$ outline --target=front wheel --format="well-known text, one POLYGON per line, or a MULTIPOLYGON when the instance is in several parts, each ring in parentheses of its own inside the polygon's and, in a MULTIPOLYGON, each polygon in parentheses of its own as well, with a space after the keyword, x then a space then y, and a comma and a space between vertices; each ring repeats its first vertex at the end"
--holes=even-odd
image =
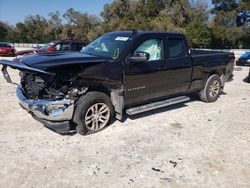
POLYGON ((205 102, 213 102, 217 100, 220 94, 220 93, 222 86, 222 82, 220 78, 217 74, 214 74, 209 77, 206 83, 204 88, 199 92, 200 99, 205 102))
POLYGON ((110 123, 114 113, 113 106, 109 98, 106 94, 99 92, 89 92, 78 100, 75 112, 74 118, 74 122, 77 123, 76 129, 78 134, 84 135, 88 133, 92 133, 97 132, 101 130, 110 123))

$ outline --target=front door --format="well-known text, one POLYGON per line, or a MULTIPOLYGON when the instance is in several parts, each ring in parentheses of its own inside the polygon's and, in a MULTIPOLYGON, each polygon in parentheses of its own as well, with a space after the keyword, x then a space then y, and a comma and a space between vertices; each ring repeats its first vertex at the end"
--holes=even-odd
POLYGON ((124 84, 125 88, 125 93, 124 98, 125 96, 126 105, 134 104, 142 102, 159 97, 161 95, 162 89, 164 86, 162 80, 163 73, 161 68, 164 68, 165 61, 164 63, 164 42, 163 37, 159 36, 153 36, 149 37, 141 38, 130 52, 129 55, 132 55, 138 52, 147 52, 150 56, 148 61, 137 63, 125 62, 124 84))

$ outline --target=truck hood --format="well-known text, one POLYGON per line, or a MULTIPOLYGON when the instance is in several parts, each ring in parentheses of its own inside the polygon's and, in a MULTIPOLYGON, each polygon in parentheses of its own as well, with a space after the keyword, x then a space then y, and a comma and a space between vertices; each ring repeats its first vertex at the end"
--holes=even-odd
POLYGON ((42 53, 40 54, 36 54, 23 57, 20 62, 5 60, 0 60, 0 65, 3 65, 2 72, 3 70, 6 74, 7 67, 11 67, 11 68, 26 72, 39 73, 54 75, 56 74, 56 72, 52 72, 51 73, 50 68, 54 68, 66 65, 83 64, 91 64, 104 63, 111 60, 112 59, 107 58, 99 57, 91 55, 76 53, 78 54, 72 53, 73 54, 65 53, 42 53))
POLYGON ((44 70, 65 65, 76 64, 96 63, 103 63, 108 61, 112 59, 85 54, 77 53, 67 53, 59 52, 57 53, 42 53, 30 55, 25 57, 21 58, 20 63, 22 63, 30 67, 37 69, 44 70))

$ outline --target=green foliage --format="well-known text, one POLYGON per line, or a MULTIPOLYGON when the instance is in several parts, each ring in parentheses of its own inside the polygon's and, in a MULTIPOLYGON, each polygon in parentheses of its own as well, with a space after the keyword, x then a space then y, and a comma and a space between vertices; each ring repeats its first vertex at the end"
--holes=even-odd
POLYGON ((8 28, 6 24, 2 22, 0 22, 0 41, 5 41, 6 37, 8 34, 8 29, 6 28, 8 28))
POLYGON ((212 47, 223 48, 250 48, 250 43, 245 42, 250 40, 250 35, 247 34, 250 29, 250 26, 248 22, 250 21, 249 13, 250 7, 250 2, 245 0, 237 1, 239 0, 213 0, 214 8, 211 12, 215 15, 212 22, 213 38, 212 47), (249 16, 249 20, 248 19, 249 16))
POLYGON ((158 31, 168 31, 185 33, 192 47, 201 48, 250 48, 250 0, 212 0, 213 6, 212 10, 209 10, 207 5, 206 0, 114 0, 113 2, 104 6, 103 10, 100 14, 101 18, 74 10, 70 8, 63 14, 57 11, 49 13, 47 19, 39 15, 27 16, 23 22, 19 22, 13 27, 7 24, 0 22, 0 41, 19 42, 45 43, 53 40, 64 39, 82 39, 90 41, 107 32, 132 29, 158 31))
POLYGON ((90 15, 86 13, 82 13, 78 11, 74 11, 73 9, 70 9, 66 11, 66 12, 63 16, 68 22, 63 29, 62 35, 61 36, 62 38, 81 39, 86 39, 91 40, 96 36, 92 33, 96 33, 96 31, 98 27, 100 24, 100 19, 95 16, 90 15))
POLYGON ((210 28, 206 25, 200 22, 193 22, 189 24, 186 29, 186 34, 189 40, 189 43, 192 47, 197 48, 208 48, 211 46, 212 38, 212 33, 210 28))

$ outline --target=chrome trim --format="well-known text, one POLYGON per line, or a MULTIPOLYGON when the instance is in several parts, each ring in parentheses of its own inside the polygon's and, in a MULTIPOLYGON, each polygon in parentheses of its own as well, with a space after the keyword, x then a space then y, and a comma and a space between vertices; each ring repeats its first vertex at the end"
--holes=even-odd
POLYGON ((16 90, 16 94, 19 100, 20 105, 29 112, 41 119, 51 121, 62 121, 71 120, 73 116, 74 108, 74 102, 75 101, 66 99, 60 100, 47 100, 41 99, 35 100, 29 99, 23 94, 23 90, 21 86, 19 85, 16 90))

